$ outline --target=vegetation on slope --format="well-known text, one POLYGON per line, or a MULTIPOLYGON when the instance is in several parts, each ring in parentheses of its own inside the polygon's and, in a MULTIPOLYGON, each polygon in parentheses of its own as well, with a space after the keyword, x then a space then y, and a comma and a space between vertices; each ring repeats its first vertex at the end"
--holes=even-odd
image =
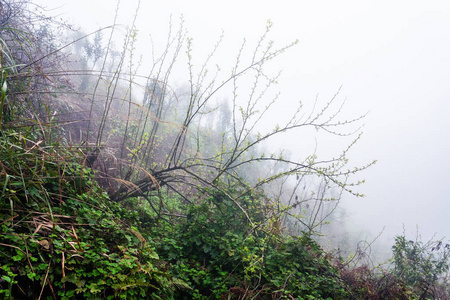
POLYGON ((345 299, 413 299, 444 298, 449 295, 445 287, 450 247, 440 242, 423 244, 420 240, 410 241, 399 235, 394 246, 394 267, 390 270, 374 269, 325 252, 314 240, 316 228, 327 220, 316 216, 329 216, 343 193, 359 196, 352 188, 362 182, 352 182, 350 177, 372 164, 348 170, 347 153, 358 137, 336 158, 322 159, 312 154, 300 161, 281 154, 264 154, 262 143, 283 132, 311 127, 338 136, 359 120, 338 120, 340 106, 332 112, 337 96, 317 111, 313 108, 304 118, 301 106, 286 122, 265 133, 256 132, 277 96, 269 97, 277 78, 267 75, 263 66, 291 46, 275 49, 267 39, 270 25, 245 64, 245 47, 241 48, 231 75, 220 80, 220 71, 210 77, 207 68, 220 42, 199 70, 195 70, 191 54, 192 40, 187 41, 189 85, 177 91, 170 86, 170 73, 184 44, 185 33, 182 27, 169 39, 164 51, 142 84, 133 66, 134 26, 125 37, 122 54, 114 49, 111 42, 116 25, 110 26, 109 42, 102 46, 104 29, 85 37, 65 24, 57 23, 35 11, 29 2, 0 0, 1 87, 0 126, 0 297, 7 299, 345 299), (238 96, 238 86, 245 75, 253 79, 248 98, 238 96), (230 93, 232 107, 220 106, 216 100, 218 91, 230 93), (71 32, 76 41, 65 45, 59 37, 71 32), (271 196, 281 188, 289 197, 271 196), (78 55, 76 59, 63 49, 69 49, 78 55))

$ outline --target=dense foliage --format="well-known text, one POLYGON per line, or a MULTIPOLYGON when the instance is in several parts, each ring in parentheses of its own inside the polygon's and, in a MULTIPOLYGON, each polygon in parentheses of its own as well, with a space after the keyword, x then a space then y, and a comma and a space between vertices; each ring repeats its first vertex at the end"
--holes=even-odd
POLYGON ((91 170, 74 163, 75 157, 64 157, 60 149, 50 146, 46 148, 27 146, 27 139, 16 133, 3 131, 1 149, 2 180, 4 184, 1 194, 2 201, 0 205, 1 226, 1 269, 0 292, 6 299, 36 299, 48 296, 59 299, 88 298, 98 295, 108 299, 117 296, 135 299, 167 294, 175 285, 186 286, 181 282, 177 281, 168 273, 158 269, 159 258, 152 245, 133 226, 133 216, 130 212, 111 202, 106 194, 95 183, 95 176, 91 170))
POLYGON ((190 85, 187 99, 171 89, 168 80, 171 67, 182 47, 183 31, 169 37, 167 48, 154 67, 161 70, 168 53, 174 54, 167 71, 148 75, 141 103, 135 100, 132 91, 135 78, 131 53, 129 71, 124 73, 126 54, 134 45, 135 27, 126 35, 122 54, 113 49, 111 41, 102 48, 102 30, 95 32, 93 41, 64 24, 57 23, 28 7, 28 1, 0 1, 0 95, 0 298, 11 299, 427 299, 448 297, 447 280, 449 246, 440 242, 423 244, 419 241, 407 241, 405 236, 397 237, 393 250, 393 267, 385 271, 325 252, 314 239, 317 227, 331 214, 342 193, 360 195, 351 189, 362 182, 350 182, 350 176, 372 164, 346 171, 348 150, 355 144, 357 138, 336 158, 321 161, 313 154, 299 162, 282 155, 264 154, 258 145, 277 134, 309 126, 340 136, 336 129, 359 120, 342 121, 334 120, 340 111, 326 115, 335 97, 317 113, 313 109, 305 119, 298 118, 300 108, 287 123, 267 133, 253 132, 273 101, 259 114, 259 102, 266 91, 277 80, 268 76, 261 67, 290 46, 273 51, 271 42, 264 44, 270 25, 257 45, 248 66, 240 67, 242 48, 231 76, 217 87, 214 79, 207 84, 206 62, 195 81, 190 52, 192 41, 188 39, 190 85), (247 71, 256 78, 248 100, 243 106, 237 94, 237 82, 247 71), (225 84, 230 82, 233 107, 214 108, 209 102, 225 84), (268 192, 279 182, 292 196, 285 198, 272 196, 268 192), (305 191, 298 197, 298 190, 319 180, 319 191, 305 191), (71 31, 76 42, 64 44, 59 37, 71 31), (73 70, 83 68, 101 67, 99 73, 73 70), (75 60, 64 48, 71 48, 79 56, 75 60), (267 84, 261 89, 256 87, 261 81, 267 84), (338 187, 339 193, 330 193, 338 187))

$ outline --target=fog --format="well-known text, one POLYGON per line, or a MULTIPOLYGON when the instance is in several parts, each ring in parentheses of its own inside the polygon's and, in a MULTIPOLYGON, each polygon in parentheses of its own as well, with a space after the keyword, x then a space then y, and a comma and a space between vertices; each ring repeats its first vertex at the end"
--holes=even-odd
MULTIPOLYGON (((156 47, 165 41, 170 17, 176 25, 182 14, 189 37, 194 37, 195 52, 200 57, 206 53, 204 49, 211 49, 223 30, 225 53, 220 64, 224 68, 229 60, 233 60, 244 37, 255 41, 262 33, 269 18, 274 24, 271 37, 279 46, 298 39, 299 44, 285 53, 273 67, 283 70, 278 88, 281 92, 279 115, 273 115, 274 119, 283 118, 282 108, 289 110, 291 106, 301 100, 307 103, 317 97, 327 101, 341 88, 339 97, 346 99, 345 114, 353 117, 368 113, 364 120, 363 136, 349 155, 354 164, 361 165, 376 159, 378 163, 360 175, 367 181, 359 190, 366 198, 345 196, 342 203, 349 232, 361 238, 373 239, 383 230, 378 242, 392 245, 394 235, 403 233, 403 226, 408 235, 415 235, 417 229, 424 239, 450 237, 450 158, 450 140, 448 133, 450 122, 450 3, 446 1, 284 1, 231 1, 222 2, 204 1, 141 1, 137 22, 139 51, 143 54, 143 65, 145 65, 150 33, 156 47)), ((81 25, 88 32, 113 23, 115 1, 106 0, 50 1, 35 1, 46 6, 51 14, 81 25)), ((121 1, 118 23, 129 25, 137 5, 137 1, 121 1)), ((295 154, 299 145, 288 137, 282 144, 295 154)), ((324 147, 344 149, 345 145, 328 144, 324 147)), ((178 81, 184 79, 181 73, 178 81)))

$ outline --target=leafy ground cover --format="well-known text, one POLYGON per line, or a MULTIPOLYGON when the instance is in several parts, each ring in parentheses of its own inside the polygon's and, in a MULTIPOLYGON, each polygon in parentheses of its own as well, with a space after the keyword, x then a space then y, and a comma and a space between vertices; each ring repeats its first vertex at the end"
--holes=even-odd
MULTIPOLYGON (((414 273, 410 263, 405 278, 401 272, 406 267, 403 259, 401 267, 394 269, 399 273, 377 273, 365 266, 354 268, 345 267, 343 262, 323 251, 315 241, 306 235, 294 237, 284 235, 272 225, 262 224, 251 225, 236 206, 219 201, 220 195, 209 195, 206 202, 189 206, 187 215, 172 223, 161 220, 151 211, 143 208, 137 213, 109 200, 108 196, 95 184, 95 173, 75 163, 61 163, 61 157, 49 149, 32 149, 17 145, 18 136, 4 134, 2 146, 3 189, 1 207, 1 269, 0 292, 4 298, 15 299, 83 299, 87 298, 110 299, 120 298, 127 299, 320 299, 418 299, 424 283, 428 282, 427 295, 432 295, 432 280, 410 278, 415 274, 422 275, 423 271, 414 273)), ((254 214, 263 214, 263 204, 253 195, 241 200, 243 205, 252 206, 254 214)), ((410 256, 412 244, 400 238, 396 251, 397 256, 404 252, 410 256)), ((427 259, 427 265, 433 265, 433 261, 427 259)), ((169 202, 177 203, 173 196, 169 202)), ((255 220, 263 216, 253 216, 255 220)))
MULTIPOLYGON (((195 205, 185 205, 174 195, 161 195, 173 210, 187 211, 186 215, 168 222, 143 205, 139 209, 129 210, 128 205, 140 206, 136 198, 122 204, 112 202, 96 182, 96 172, 77 163, 77 157, 64 158, 64 152, 54 146, 40 147, 15 132, 3 131, 1 147, 2 187, 0 210, 1 223, 0 252, 0 294, 7 299, 116 299, 383 299, 418 299, 425 290, 429 298, 438 277, 414 279, 412 275, 427 276, 423 269, 414 273, 415 266, 397 258, 400 264, 393 273, 386 271, 380 273, 363 266, 352 268, 344 266, 345 262, 323 251, 317 243, 307 235, 294 237, 283 234, 274 222, 265 222, 263 195, 249 195, 241 199, 241 205, 249 209, 256 223, 250 224, 238 207, 223 200, 223 195, 207 191, 203 192, 207 200, 195 205), (421 288, 425 282, 429 283, 426 290, 421 288)), ((400 237, 395 250, 396 256, 407 255, 411 261, 413 244, 400 237)), ((445 257, 438 266, 430 259, 423 258, 424 249, 419 259, 428 265, 444 268, 445 257)), ((434 275, 440 273, 429 269, 434 275)))

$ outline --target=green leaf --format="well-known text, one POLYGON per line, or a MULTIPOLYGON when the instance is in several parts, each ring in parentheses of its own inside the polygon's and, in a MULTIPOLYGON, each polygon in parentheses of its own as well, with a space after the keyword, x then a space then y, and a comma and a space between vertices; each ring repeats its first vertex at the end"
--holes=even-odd
POLYGON ((27 277, 32 280, 34 280, 34 278, 38 275, 36 273, 32 272, 31 273, 27 273, 27 277))

